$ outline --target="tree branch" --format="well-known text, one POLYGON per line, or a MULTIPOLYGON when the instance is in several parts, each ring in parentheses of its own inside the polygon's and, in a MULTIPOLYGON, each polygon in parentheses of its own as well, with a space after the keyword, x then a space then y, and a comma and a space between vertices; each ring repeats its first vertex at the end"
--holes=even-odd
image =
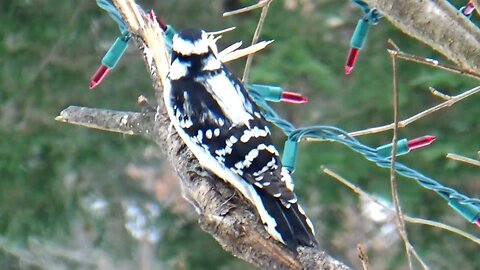
POLYGON ((162 33, 156 23, 151 23, 132 0, 114 0, 115 5, 121 13, 133 37, 143 54, 144 59, 149 70, 157 98, 158 107, 154 110, 146 108, 142 113, 125 112, 69 106, 55 119, 62 122, 110 131, 133 135, 142 135, 156 142, 167 154, 168 159, 179 176, 184 196, 195 208, 199 215, 199 223, 201 228, 212 235, 222 247, 233 255, 264 269, 348 269, 348 267, 316 248, 299 248, 296 255, 290 251, 283 245, 270 237, 263 227, 255 210, 242 195, 236 193, 232 187, 219 178, 210 175, 203 170, 194 156, 186 146, 171 125, 164 106, 161 92, 162 84, 168 70, 168 63, 162 33))
POLYGON ((70 106, 63 110, 55 119, 56 121, 98 129, 113 132, 121 133, 127 135, 141 135, 147 137, 151 137, 154 113, 150 112, 136 113, 138 112, 126 112, 92 108, 74 106, 70 106))
POLYGON ((448 1, 442 0, 427 0, 423 1, 413 0, 394 1, 376 0, 365 0, 372 7, 376 8, 389 20, 398 28, 407 34, 421 41, 436 50, 461 67, 472 69, 476 71, 480 71, 480 30, 464 16, 453 7, 448 1))

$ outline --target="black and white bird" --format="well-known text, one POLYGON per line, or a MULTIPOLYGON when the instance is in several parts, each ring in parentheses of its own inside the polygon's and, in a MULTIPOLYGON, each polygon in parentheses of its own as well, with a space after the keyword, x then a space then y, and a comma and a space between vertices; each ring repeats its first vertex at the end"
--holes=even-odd
POLYGON ((173 39, 171 64, 164 90, 164 100, 170 118, 177 132, 205 169, 227 182, 239 191, 255 206, 268 233, 274 238, 294 250, 299 246, 312 246, 316 243, 313 226, 298 202, 293 190, 293 182, 289 172, 282 166, 277 149, 272 143, 270 131, 258 106, 254 103, 242 84, 225 66, 216 56, 216 47, 212 38, 204 31, 188 29, 176 34, 173 39))

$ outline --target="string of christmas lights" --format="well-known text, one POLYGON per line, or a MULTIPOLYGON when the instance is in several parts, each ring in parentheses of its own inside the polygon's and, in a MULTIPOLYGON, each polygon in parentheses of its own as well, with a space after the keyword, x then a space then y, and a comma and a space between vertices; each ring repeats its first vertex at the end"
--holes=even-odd
MULTIPOLYGON (((298 152, 298 144, 301 140, 309 138, 318 139, 337 142, 345 145, 354 151, 362 154, 364 158, 375 163, 380 167, 387 168, 391 168, 391 144, 374 148, 367 146, 351 136, 345 131, 333 126, 315 126, 300 128, 296 128, 293 124, 279 116, 267 102, 267 100, 276 101, 287 100, 291 99, 291 103, 303 103, 308 100, 299 94, 284 91, 280 87, 264 85, 253 85, 247 85, 250 94, 254 100, 264 111, 264 115, 267 120, 281 129, 288 137, 285 144, 282 162, 292 173, 295 169, 297 152, 298 152)), ((480 200, 468 197, 449 187, 443 185, 437 181, 401 163, 395 162, 395 171, 402 176, 415 180, 419 184, 426 189, 434 191, 447 201, 450 206, 466 219, 480 227, 480 200)), ((409 153, 408 152, 430 144, 435 140, 435 136, 426 136, 411 140, 401 140, 397 142, 399 147, 397 155, 409 153)), ((102 0, 97 0, 97 4, 101 3, 103 9, 107 11, 110 15, 118 23, 123 36, 126 32, 121 30, 125 25, 118 12, 115 7, 106 1, 102 0)), ((370 24, 377 23, 381 15, 374 9, 370 9, 365 2, 358 0, 351 0, 362 8, 370 24)), ((175 32, 173 27, 167 25, 159 19, 155 18, 165 32, 165 37, 168 47, 175 32)), ((155 17, 152 11, 149 15, 153 21, 155 17)))
POLYGON ((127 32, 129 30, 128 29, 120 14, 116 8, 116 7, 112 5, 109 1, 105 0, 96 0, 96 4, 102 9, 106 11, 108 14, 117 24, 121 33, 127 32))
POLYGON ((382 16, 375 8, 371 9, 368 4, 363 1, 359 0, 352 0, 358 7, 362 9, 364 16, 359 20, 353 33, 350 42, 350 48, 347 57, 345 65, 345 74, 348 75, 351 73, 354 67, 360 51, 363 47, 366 41, 370 25, 376 25, 379 21, 382 16))
MULTIPOLYGON (((361 0, 350 0, 355 4, 362 10, 364 14, 362 18, 358 21, 350 41, 350 47, 349 51, 347 55, 345 66, 345 74, 348 75, 351 73, 354 68, 360 51, 363 47, 367 39, 368 34, 370 25, 376 25, 383 16, 380 12, 374 8, 370 8, 367 3, 361 0)), ((475 10, 475 7, 472 1, 468 1, 467 4, 459 9, 460 12, 470 20, 472 15, 475 10)))
MULTIPOLYGON (((288 136, 283 153, 282 162, 289 170, 293 172, 295 167, 298 144, 302 139, 312 138, 338 142, 363 155, 366 159, 375 163, 380 167, 387 168, 391 168, 391 159, 378 153, 377 149, 367 146, 348 134, 347 132, 336 127, 328 126, 314 126, 296 129, 290 122, 280 117, 270 106, 262 96, 254 91, 249 91, 257 104, 263 108, 266 119, 281 129, 288 136)), ((445 186, 433 179, 401 163, 395 162, 395 171, 402 176, 415 180, 424 188, 434 191, 447 201, 450 206, 470 222, 475 224, 480 228, 480 200, 468 197, 451 188, 445 186)), ((429 144, 434 141, 432 137, 428 137, 421 140, 421 144, 429 144)), ((417 146, 415 142, 413 145, 417 146)))

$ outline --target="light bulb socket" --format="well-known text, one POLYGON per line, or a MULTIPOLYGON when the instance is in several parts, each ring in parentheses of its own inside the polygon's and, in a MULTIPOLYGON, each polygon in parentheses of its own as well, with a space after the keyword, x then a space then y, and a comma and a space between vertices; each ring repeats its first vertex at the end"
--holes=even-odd
POLYGON ((288 139, 287 139, 284 146, 282 158, 282 165, 292 173, 295 169, 297 156, 298 148, 298 142, 288 139))
POLYGON ((165 43, 168 49, 170 50, 172 49, 173 39, 174 35, 176 34, 176 30, 171 25, 167 25, 167 27, 165 31, 164 32, 165 43))
POLYGON ((247 88, 252 89, 252 88, 256 91, 266 100, 276 102, 280 102, 282 97, 283 89, 280 87, 267 85, 255 84, 250 84, 252 85, 247 85, 247 88))
MULTIPOLYGON (((387 158, 391 157, 393 145, 391 142, 390 144, 384 145, 376 148, 377 152, 377 155, 381 156, 383 158, 387 158)), ((402 139, 398 141, 397 142, 397 149, 396 156, 398 156, 406 154, 409 152, 408 144, 408 140, 406 139, 402 139)))
POLYGON ((118 37, 102 59, 102 64, 110 69, 112 69, 116 66, 123 55, 125 51, 128 46, 128 39, 122 36, 123 37, 118 37))
POLYGON ((453 198, 449 200, 448 204, 455 210, 471 223, 475 223, 479 218, 480 220, 480 209, 477 207, 471 204, 464 204, 460 202, 456 199, 453 198))
POLYGON ((368 34, 369 26, 370 26, 367 20, 365 19, 360 19, 357 24, 350 41, 350 47, 355 48, 362 49, 365 43, 368 34))

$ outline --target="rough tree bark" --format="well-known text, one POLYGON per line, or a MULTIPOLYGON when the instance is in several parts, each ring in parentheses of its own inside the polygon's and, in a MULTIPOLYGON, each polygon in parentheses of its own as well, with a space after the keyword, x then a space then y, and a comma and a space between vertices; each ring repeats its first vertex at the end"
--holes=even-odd
MULTIPOLYGON (((139 103, 142 107, 142 112, 123 112, 71 106, 61 112, 58 121, 126 134, 143 136, 157 143, 167 154, 168 159, 179 176, 184 195, 199 213, 199 223, 202 229, 211 234, 223 248, 235 256, 264 269, 348 269, 348 267, 317 248, 299 248, 298 254, 294 254, 269 236, 261 224, 254 208, 228 185, 222 181, 205 173, 196 159, 188 149, 171 126, 163 104, 162 94, 162 80, 165 76, 168 68, 161 30, 149 21, 131 0, 115 0, 114 3, 121 12, 143 55, 151 76, 157 99, 158 107, 152 107, 142 98, 139 103)), ((422 1, 410 0, 398 1, 366 0, 372 7, 376 7, 399 28, 431 46, 461 66, 479 71, 480 55, 479 47, 480 35, 479 31, 444 1, 422 1)))

